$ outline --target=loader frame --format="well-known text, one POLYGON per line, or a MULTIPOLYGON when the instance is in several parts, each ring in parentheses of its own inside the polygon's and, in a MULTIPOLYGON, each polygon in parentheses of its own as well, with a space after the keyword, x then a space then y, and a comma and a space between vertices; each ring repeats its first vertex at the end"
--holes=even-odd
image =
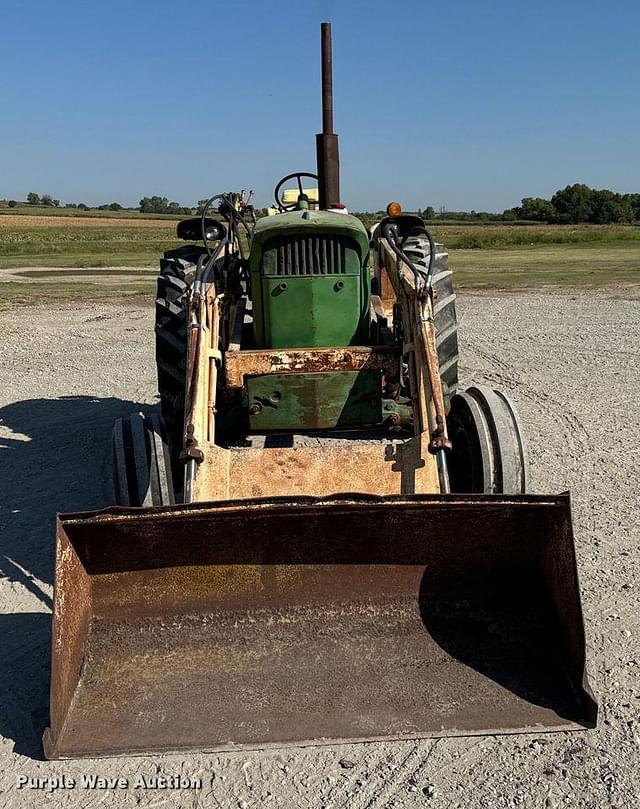
POLYGON ((438 418, 446 431, 443 393, 437 368, 433 330, 432 298, 418 295, 415 280, 382 237, 377 238, 372 252, 377 275, 383 279, 385 313, 391 318, 394 304, 400 301, 404 339, 400 346, 385 345, 303 349, 244 349, 241 337, 248 307, 244 296, 229 306, 225 295, 218 292, 215 283, 207 284, 202 293, 193 293, 190 300, 185 432, 185 502, 201 502, 231 498, 291 495, 325 495, 340 491, 356 491, 374 494, 446 493, 432 441, 438 433, 438 418), (347 371, 376 370, 398 377, 402 360, 407 361, 414 418, 414 435, 391 442, 352 442, 353 446, 324 446, 320 455, 314 448, 273 446, 256 449, 224 446, 216 441, 216 398, 220 384, 241 390, 252 377, 268 374, 300 374, 347 371))

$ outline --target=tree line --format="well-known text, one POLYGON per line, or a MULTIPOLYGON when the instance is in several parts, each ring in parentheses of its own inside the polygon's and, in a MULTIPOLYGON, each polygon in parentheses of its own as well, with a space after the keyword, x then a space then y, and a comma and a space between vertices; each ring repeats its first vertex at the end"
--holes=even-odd
POLYGON ((156 196, 142 197, 137 208, 126 207, 117 202, 106 203, 94 206, 90 206, 82 202, 78 203, 71 202, 62 204, 60 200, 53 197, 49 194, 39 194, 35 192, 28 192, 25 203, 14 200, 7 200, 7 207, 14 208, 24 204, 32 206, 86 210, 108 210, 112 211, 135 210, 146 213, 190 215, 194 212, 194 208, 171 201, 166 197, 156 196))
POLYGON ((622 194, 605 189, 594 189, 584 184, 572 184, 558 191, 548 200, 541 198, 523 198, 521 206, 511 209, 517 218, 563 224, 593 223, 597 224, 631 223, 640 221, 640 193, 630 193, 622 194))
POLYGON ((419 212, 426 219, 489 221, 529 221, 556 224, 575 224, 586 223, 597 224, 636 223, 640 222, 640 193, 630 193, 622 194, 605 189, 595 189, 583 184, 576 183, 559 190, 549 199, 537 197, 526 197, 522 199, 521 205, 507 209, 501 213, 478 212, 474 211, 446 211, 443 207, 437 212, 431 205, 419 212))
MULTIPOLYGON (((437 210, 430 205, 416 212, 428 220, 484 222, 498 221, 511 222, 537 222, 553 224, 570 224, 591 223, 595 224, 640 223, 640 193, 630 193, 622 194, 605 189, 595 189, 583 184, 576 183, 559 190, 548 199, 539 197, 524 197, 520 206, 507 209, 500 213, 478 211, 449 211, 442 207, 437 210)), ((67 203, 62 206, 61 202, 50 195, 28 192, 26 204, 36 206, 118 211, 125 210, 137 210, 143 213, 189 215, 202 212, 206 200, 200 200, 192 207, 182 205, 163 196, 146 196, 141 199, 137 208, 127 208, 116 201, 96 206, 89 206, 84 203, 67 203)), ((360 218, 374 221, 384 216, 383 210, 373 213, 359 213, 360 218)), ((10 199, 7 204, 11 208, 24 204, 10 199)))

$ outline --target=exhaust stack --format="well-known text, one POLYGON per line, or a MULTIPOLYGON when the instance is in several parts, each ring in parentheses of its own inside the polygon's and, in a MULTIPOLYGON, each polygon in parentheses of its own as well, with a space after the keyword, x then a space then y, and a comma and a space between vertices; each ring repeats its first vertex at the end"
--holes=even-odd
POLYGON ((324 210, 340 202, 339 159, 338 137, 333 131, 332 55, 331 23, 321 23, 322 105, 322 133, 316 135, 317 161, 317 168, 319 187, 319 207, 324 210))

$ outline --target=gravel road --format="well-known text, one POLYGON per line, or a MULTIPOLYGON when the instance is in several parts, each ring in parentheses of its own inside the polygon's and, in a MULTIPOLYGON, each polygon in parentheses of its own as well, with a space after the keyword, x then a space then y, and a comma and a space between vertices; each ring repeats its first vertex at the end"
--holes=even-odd
POLYGON ((55 512, 97 508, 110 500, 108 442, 114 418, 155 404, 151 307, 103 303, 63 304, 54 309, 26 307, 0 312, 0 561, 0 807, 42 806, 239 807, 299 807, 345 809, 428 807, 637 807, 640 800, 640 553, 638 544, 640 428, 640 289, 617 290, 463 295, 459 299, 463 383, 487 382, 508 391, 517 403, 529 437, 533 492, 573 491, 574 520, 589 649, 590 678, 601 703, 599 730, 569 734, 495 736, 218 755, 168 756, 49 763, 42 760, 40 737, 46 724, 55 512), (152 778, 160 774, 201 778, 202 789, 135 789, 136 777, 152 778), (77 780, 75 789, 18 789, 17 777, 65 776, 77 780), (128 778, 128 788, 84 789, 79 783, 83 775, 128 778))

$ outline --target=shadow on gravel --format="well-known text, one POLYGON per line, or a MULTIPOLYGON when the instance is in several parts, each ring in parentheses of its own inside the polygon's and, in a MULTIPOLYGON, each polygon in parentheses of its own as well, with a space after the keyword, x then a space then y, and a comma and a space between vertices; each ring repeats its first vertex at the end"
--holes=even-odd
POLYGON ((79 396, 54 399, 35 399, 13 403, 0 409, 0 425, 14 434, 0 439, 0 570, 11 580, 19 582, 37 595, 50 608, 51 600, 39 587, 37 581, 53 584, 55 513, 96 509, 112 503, 110 476, 110 436, 115 419, 135 411, 151 413, 153 406, 119 399, 79 396))
POLYGON ((51 621, 49 613, 19 613, 0 616, 0 735, 15 740, 14 753, 42 760, 42 734, 48 722, 51 621))
MULTIPOLYGON (((97 509, 112 503, 110 475, 110 437, 114 420, 135 411, 150 413, 154 406, 119 399, 78 396, 55 399, 35 399, 13 403, 0 409, 0 425, 10 436, 0 435, 0 577, 26 588, 50 611, 52 604, 49 585, 54 581, 55 513, 97 509)), ((41 758, 41 736, 47 720, 50 649, 50 616, 48 611, 40 613, 21 612, 0 616, 0 734, 15 740, 15 752, 41 758)), ((4 601, 4 609, 21 609, 20 595, 11 592, 5 580, 3 591, 9 596, 4 601)))

